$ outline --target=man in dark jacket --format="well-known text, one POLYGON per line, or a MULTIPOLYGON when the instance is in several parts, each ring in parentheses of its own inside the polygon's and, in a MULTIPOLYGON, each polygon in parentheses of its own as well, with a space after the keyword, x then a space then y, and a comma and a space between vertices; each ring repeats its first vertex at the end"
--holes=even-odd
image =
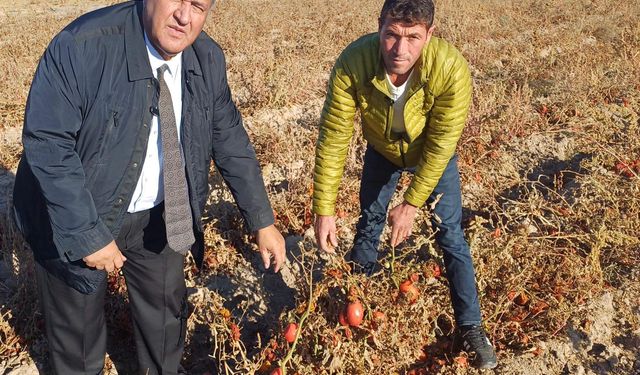
POLYGON ((16 221, 34 252, 39 294, 44 314, 52 367, 56 374, 97 374, 102 372, 106 347, 106 331, 103 307, 107 272, 121 269, 127 284, 131 306, 140 374, 178 374, 183 350, 187 307, 183 265, 185 252, 191 249, 197 262, 202 260, 204 248, 201 218, 208 195, 208 173, 212 159, 230 189, 250 231, 254 232, 266 268, 272 263, 276 273, 285 259, 284 240, 276 228, 256 156, 229 92, 222 49, 202 31, 213 0, 146 0, 123 3, 91 12, 74 21, 55 37, 42 57, 34 77, 26 109, 23 137, 24 153, 17 172, 14 196, 16 221))

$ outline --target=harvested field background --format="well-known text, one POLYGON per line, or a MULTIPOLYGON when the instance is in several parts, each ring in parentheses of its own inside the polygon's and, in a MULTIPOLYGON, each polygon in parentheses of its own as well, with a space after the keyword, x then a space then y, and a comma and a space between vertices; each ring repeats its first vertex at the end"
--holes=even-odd
MULTIPOLYGON (((498 374, 640 374, 640 36, 640 3, 600 0, 436 0, 436 34, 456 44, 471 64, 475 91, 469 122, 458 148, 463 185, 464 225, 475 261, 485 325, 499 353, 498 374)), ((241 219, 218 175, 212 173, 210 203, 205 218, 208 249, 205 269, 198 274, 190 261, 187 267, 191 311, 184 365, 190 374, 266 374, 285 361, 288 374, 474 374, 464 354, 451 353, 452 316, 446 279, 433 273, 442 260, 428 225, 428 208, 421 211, 414 236, 391 257, 390 248, 383 248, 382 261, 394 267, 370 279, 350 274, 342 257, 350 247, 358 213, 357 198, 364 145, 359 135, 353 143, 339 198, 339 257, 317 254, 310 211, 313 160, 317 123, 331 66, 342 49, 358 36, 376 30, 376 20, 382 1, 349 0, 219 0, 205 28, 226 51, 230 85, 258 154, 280 228, 286 236, 290 264, 279 274, 265 273, 247 234, 241 228, 241 219), (350 329, 338 325, 338 310, 350 297, 362 300, 366 314, 364 326, 350 329), (405 303, 396 285, 413 275, 422 294, 415 304, 405 303), (294 348, 281 335, 287 323, 303 319, 301 334, 294 348), (384 319, 373 319, 374 312, 384 312, 384 319)), ((89 0, 17 0, 0 2, 0 246, 0 374, 48 374, 46 346, 35 290, 32 257, 9 217, 13 179, 21 152, 20 133, 29 85, 38 60, 51 38, 76 16, 110 2, 89 0)), ((107 374, 131 374, 134 354, 124 281, 112 275, 106 307, 110 326, 107 374)))

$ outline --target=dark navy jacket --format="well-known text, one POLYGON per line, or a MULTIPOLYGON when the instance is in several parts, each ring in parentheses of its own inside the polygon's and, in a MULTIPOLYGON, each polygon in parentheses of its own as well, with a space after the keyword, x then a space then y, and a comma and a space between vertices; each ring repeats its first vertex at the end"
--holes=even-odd
MULTIPOLYGON (((104 277, 104 272, 87 268, 81 259, 111 242, 118 234, 142 168, 154 108, 158 100, 158 82, 153 76, 148 59, 141 19, 142 1, 131 1, 88 13, 70 24, 53 39, 41 59, 33 80, 26 108, 23 135, 24 152, 16 175, 14 201, 16 221, 39 262, 81 292, 91 292, 104 277)), ((222 49, 203 31, 195 42, 182 53, 182 82, 183 102, 181 140, 185 158, 191 204, 197 241, 192 250, 197 260, 201 260, 204 252, 201 218, 208 195, 208 176, 212 159, 231 191, 249 229, 256 230, 272 224, 274 220, 254 150, 243 127, 241 117, 232 100, 226 76, 226 68, 222 49)))

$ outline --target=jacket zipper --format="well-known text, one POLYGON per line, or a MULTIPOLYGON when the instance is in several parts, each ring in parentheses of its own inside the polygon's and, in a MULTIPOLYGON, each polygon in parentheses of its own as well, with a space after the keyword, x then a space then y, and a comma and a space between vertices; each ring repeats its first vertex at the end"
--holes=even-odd
MULTIPOLYGON (((387 114, 386 125, 385 132, 389 139, 391 139, 390 135, 391 131, 393 111, 393 106, 396 102, 394 100, 385 95, 388 100, 389 106, 389 110, 387 114)), ((404 141, 402 137, 398 142, 399 149, 403 166, 406 168, 406 163, 404 149, 404 141)), ((409 96, 407 97, 406 102, 408 102, 413 95, 422 90, 427 83, 422 83, 419 88, 415 91, 409 96)))
POLYGON ((387 114, 385 130, 385 135, 390 141, 391 139, 391 130, 392 124, 391 124, 393 117, 393 106, 395 102, 395 101, 387 96, 384 96, 387 98, 389 105, 389 109, 387 114))
POLYGON ((412 93, 411 94, 411 95, 407 97, 407 101, 405 102, 408 102, 413 95, 414 95, 418 92, 422 90, 426 84, 427 83, 423 83, 412 93))
POLYGON ((403 138, 400 138, 399 142, 399 146, 400 150, 401 158, 403 166, 404 167, 406 168, 406 164, 404 151, 403 149, 404 145, 404 141, 403 138))
MULTIPOLYGON (((386 121, 387 121, 385 132, 388 134, 388 138, 391 139, 392 124, 391 124, 393 116, 394 110, 393 106, 396 102, 394 100, 388 97, 387 97, 389 104, 389 108, 386 121)), ((404 156, 403 143, 404 143, 402 137, 398 142, 398 144, 401 156, 403 167, 406 167, 405 154, 404 156)))

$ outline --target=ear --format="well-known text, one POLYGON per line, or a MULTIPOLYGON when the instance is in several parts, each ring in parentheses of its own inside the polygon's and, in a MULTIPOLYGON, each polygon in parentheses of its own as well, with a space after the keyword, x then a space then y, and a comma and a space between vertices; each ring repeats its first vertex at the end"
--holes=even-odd
POLYGON ((431 26, 427 31, 427 38, 430 39, 435 29, 435 24, 431 26))
POLYGON ((426 39, 424 44, 425 46, 429 44, 430 40, 435 29, 435 25, 433 25, 427 29, 426 39))

